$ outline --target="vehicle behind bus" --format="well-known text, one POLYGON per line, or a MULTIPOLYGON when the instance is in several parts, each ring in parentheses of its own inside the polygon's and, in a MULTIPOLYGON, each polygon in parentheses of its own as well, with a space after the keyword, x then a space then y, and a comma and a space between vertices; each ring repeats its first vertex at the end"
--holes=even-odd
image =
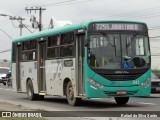
POLYGON ((19 92, 27 93, 29 100, 42 99, 47 95, 66 96, 67 100, 70 105, 78 105, 81 99, 86 98, 103 98, 114 97, 118 104, 126 104, 131 96, 149 96, 151 87, 150 76, 151 78, 151 57, 149 45, 148 29, 146 24, 141 22, 119 21, 95 20, 88 21, 44 31, 30 35, 15 38, 12 45, 12 71, 13 87, 19 92))
POLYGON ((7 81, 6 76, 8 73, 10 69, 11 68, 5 67, 0 67, 0 83, 3 83, 3 85, 6 85, 7 81))

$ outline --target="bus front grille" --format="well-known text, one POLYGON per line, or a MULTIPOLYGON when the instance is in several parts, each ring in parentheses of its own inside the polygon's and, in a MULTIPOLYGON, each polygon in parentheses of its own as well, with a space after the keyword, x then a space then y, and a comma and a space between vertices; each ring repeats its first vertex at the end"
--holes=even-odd
POLYGON ((116 74, 111 75, 113 74, 100 74, 101 76, 109 80, 116 81, 129 80, 134 80, 141 76, 141 74, 137 74, 131 75, 133 74, 126 74, 128 75, 124 74, 119 75, 118 73, 118 75, 116 74))
POLYGON ((144 68, 142 69, 132 69, 124 70, 118 69, 114 70, 114 69, 109 70, 103 69, 93 69, 96 73, 105 78, 111 81, 119 81, 130 80, 134 80, 140 77, 145 73, 146 73, 146 70, 147 72, 149 68, 144 68))

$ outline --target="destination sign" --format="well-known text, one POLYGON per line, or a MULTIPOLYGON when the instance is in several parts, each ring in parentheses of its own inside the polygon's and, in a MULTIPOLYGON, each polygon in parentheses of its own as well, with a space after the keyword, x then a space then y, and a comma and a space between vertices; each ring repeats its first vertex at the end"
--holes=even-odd
POLYGON ((125 30, 128 31, 126 30, 131 31, 142 31, 143 29, 143 25, 141 24, 127 23, 96 23, 94 24, 95 30, 125 30))

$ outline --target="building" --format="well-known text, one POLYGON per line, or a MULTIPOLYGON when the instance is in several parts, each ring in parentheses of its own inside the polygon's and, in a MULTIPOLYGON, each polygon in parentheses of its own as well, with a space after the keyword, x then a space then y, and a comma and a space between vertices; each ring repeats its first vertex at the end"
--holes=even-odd
POLYGON ((4 60, 0 60, 0 67, 10 67, 10 60, 2 59, 4 60))
POLYGON ((151 29, 153 28, 149 29, 150 44, 151 54, 152 61, 151 62, 152 69, 160 69, 160 29, 151 29))

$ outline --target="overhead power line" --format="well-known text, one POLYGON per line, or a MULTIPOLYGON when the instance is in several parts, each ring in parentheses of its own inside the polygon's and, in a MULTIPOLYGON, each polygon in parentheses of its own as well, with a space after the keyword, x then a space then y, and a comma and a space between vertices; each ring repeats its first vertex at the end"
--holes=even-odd
POLYGON ((147 30, 160 30, 160 26, 152 26, 147 30))
MULTIPOLYGON (((0 21, 0 27, 2 27, 8 24, 10 23, 8 21, 5 25, 4 22, 6 22, 7 18, 3 19, 5 20, 0 21), (2 25, 1 26, 1 24, 2 24, 2 25)), ((12 16, 16 16, 22 13, 23 11, 24 13, 24 8, 20 10, 15 14, 12 16)))
MULTIPOLYGON (((28 27, 26 25, 22 24, 22 21, 25 20, 24 18, 20 17, 17 18, 16 17, 10 17, 10 20, 17 20, 20 24, 18 28, 20 28, 20 37, 22 35, 22 28, 25 27, 29 32, 33 33, 30 29, 28 29, 28 27)), ((13 25, 14 25, 14 24, 13 25)), ((15 27, 15 26, 14 27, 15 27)))
POLYGON ((78 1, 76 0, 65 0, 67 1, 57 2, 48 4, 42 5, 40 6, 45 7, 55 5, 66 3, 73 2, 74 1, 78 1))
POLYGON ((150 55, 153 56, 160 56, 160 55, 150 55))
POLYGON ((151 38, 160 38, 160 36, 155 36, 153 37, 148 37, 151 38))
POLYGON ((156 11, 160 10, 160 8, 155 9, 151 8, 153 9, 144 9, 136 11, 127 12, 125 13, 119 14, 108 16, 109 17, 118 17, 116 16, 123 17, 127 17, 125 16, 129 17, 129 16, 133 17, 134 15, 138 16, 136 15, 141 15, 140 14, 144 16, 144 15, 148 15, 156 13, 160 13, 156 11), (137 14, 137 13, 138 13, 139 14, 137 14))
POLYGON ((0 53, 3 53, 11 51, 11 49, 8 49, 0 51, 0 53))
POLYGON ((153 14, 155 13, 145 14, 143 12, 143 16, 142 14, 138 14, 135 16, 130 17, 126 16, 125 19, 134 19, 132 18, 136 19, 134 18, 143 19, 147 19, 157 17, 160 15, 160 13, 153 14))
MULTIPOLYGON (((95 1, 93 0, 88 0, 84 1, 78 2, 73 2, 66 4, 58 4, 53 6, 59 6, 70 5, 77 4, 84 3, 92 1, 95 1)), ((49 7, 53 7, 51 6, 46 6, 49 7)))
POLYGON ((0 29, 0 31, 1 31, 11 39, 13 38, 6 32, 2 29, 0 29))

